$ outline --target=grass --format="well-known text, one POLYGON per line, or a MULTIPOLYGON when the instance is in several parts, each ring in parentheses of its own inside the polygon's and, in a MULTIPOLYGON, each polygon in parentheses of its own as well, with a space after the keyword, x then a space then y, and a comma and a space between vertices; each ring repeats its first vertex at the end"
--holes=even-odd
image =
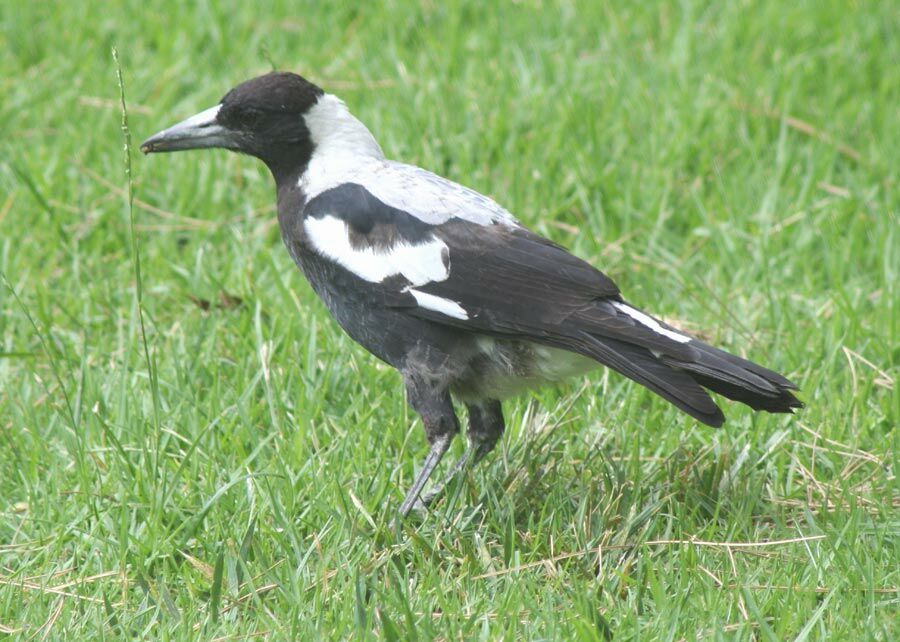
POLYGON ((428 2, 417 4, 256 3, 226 10, 211 3, 3 3, 0 13, 0 497, 0 636, 18 639, 602 639, 896 640, 900 586, 900 497, 896 477, 898 433, 898 190, 900 123, 900 16, 890 2, 718 2, 675 3, 428 2), (399 378, 342 335, 280 246, 271 181, 257 162, 220 151, 143 159, 130 149, 135 207, 130 213, 113 45, 120 51, 131 133, 135 141, 216 102, 230 86, 274 66, 300 71, 344 98, 393 157, 425 166, 494 196, 524 221, 610 273, 632 301, 799 381, 807 408, 794 417, 758 415, 731 403, 723 430, 702 427, 637 386, 606 372, 505 403, 508 430, 501 447, 428 515, 394 530, 393 516, 427 449, 422 428, 405 404, 399 378))

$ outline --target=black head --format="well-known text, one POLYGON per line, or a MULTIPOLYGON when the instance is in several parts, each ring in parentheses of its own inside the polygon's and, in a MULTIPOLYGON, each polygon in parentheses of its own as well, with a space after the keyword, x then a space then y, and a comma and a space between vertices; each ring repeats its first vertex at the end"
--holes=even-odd
POLYGON ((276 178, 299 171, 308 161, 312 152, 312 143, 303 116, 324 93, 321 89, 298 75, 287 72, 273 72, 245 82, 230 90, 215 107, 206 110, 152 136, 140 146, 144 153, 164 152, 206 148, 222 148, 252 155, 265 161, 276 178))

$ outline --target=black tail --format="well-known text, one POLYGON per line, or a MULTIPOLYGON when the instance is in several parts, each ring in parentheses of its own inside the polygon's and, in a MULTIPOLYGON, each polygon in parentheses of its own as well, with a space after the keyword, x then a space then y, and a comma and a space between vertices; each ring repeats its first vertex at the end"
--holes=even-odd
POLYGON ((790 413, 804 405, 790 392, 797 389, 796 385, 778 373, 687 336, 662 322, 640 313, 643 322, 635 320, 639 311, 627 305, 628 311, 617 319, 628 317, 627 321, 634 321, 634 334, 627 339, 621 325, 615 328, 616 338, 611 338, 607 332, 597 333, 597 326, 577 332, 578 336, 565 347, 591 357, 645 386, 700 421, 713 426, 720 426, 724 421, 724 415, 704 388, 759 410, 777 413, 790 413), (651 345, 645 339, 649 328, 655 336, 651 345))
POLYGON ((794 409, 804 406, 790 391, 799 389, 795 384, 780 374, 754 363, 698 341, 693 341, 691 345, 698 351, 699 355, 696 360, 689 362, 660 358, 664 363, 688 372, 695 381, 706 388, 733 400, 746 404, 755 410, 763 410, 775 413, 792 413, 794 409))

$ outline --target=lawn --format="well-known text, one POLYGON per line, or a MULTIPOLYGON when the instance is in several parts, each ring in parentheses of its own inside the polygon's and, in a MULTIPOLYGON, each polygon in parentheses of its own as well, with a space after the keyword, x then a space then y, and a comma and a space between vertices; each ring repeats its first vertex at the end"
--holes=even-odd
POLYGON ((900 365, 900 13, 894 3, 824 0, 717 2, 261 2, 226 8, 207 2, 10 2, 0 8, 0 639, 249 639, 838 640, 897 639, 900 631, 900 489, 896 480, 900 365), (728 421, 721 430, 702 426, 642 388, 605 370, 506 402, 507 432, 499 448, 426 514, 396 525, 395 514, 428 448, 421 425, 406 405, 400 378, 343 335, 284 251, 275 218, 273 184, 261 163, 221 151, 143 158, 135 147, 145 136, 212 105, 234 84, 275 67, 300 72, 343 99, 374 132, 389 156, 426 167, 493 196, 526 223, 609 273, 633 302, 718 345, 782 372, 800 384, 807 407, 794 416, 764 415, 723 401, 728 421), (126 149, 113 47, 119 50, 131 147, 126 149))

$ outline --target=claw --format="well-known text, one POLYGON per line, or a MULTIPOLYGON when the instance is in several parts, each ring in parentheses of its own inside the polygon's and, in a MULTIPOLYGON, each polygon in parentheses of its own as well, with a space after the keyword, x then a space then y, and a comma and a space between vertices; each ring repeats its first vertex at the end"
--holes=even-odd
MULTIPOLYGON (((458 476, 465 471, 470 469, 480 462, 494 447, 495 441, 489 443, 485 442, 471 443, 459 460, 455 463, 445 478, 433 489, 421 496, 420 500, 422 509, 426 507, 444 492, 445 488, 449 484, 458 476)), ((417 504, 416 509, 421 507, 417 504)))

